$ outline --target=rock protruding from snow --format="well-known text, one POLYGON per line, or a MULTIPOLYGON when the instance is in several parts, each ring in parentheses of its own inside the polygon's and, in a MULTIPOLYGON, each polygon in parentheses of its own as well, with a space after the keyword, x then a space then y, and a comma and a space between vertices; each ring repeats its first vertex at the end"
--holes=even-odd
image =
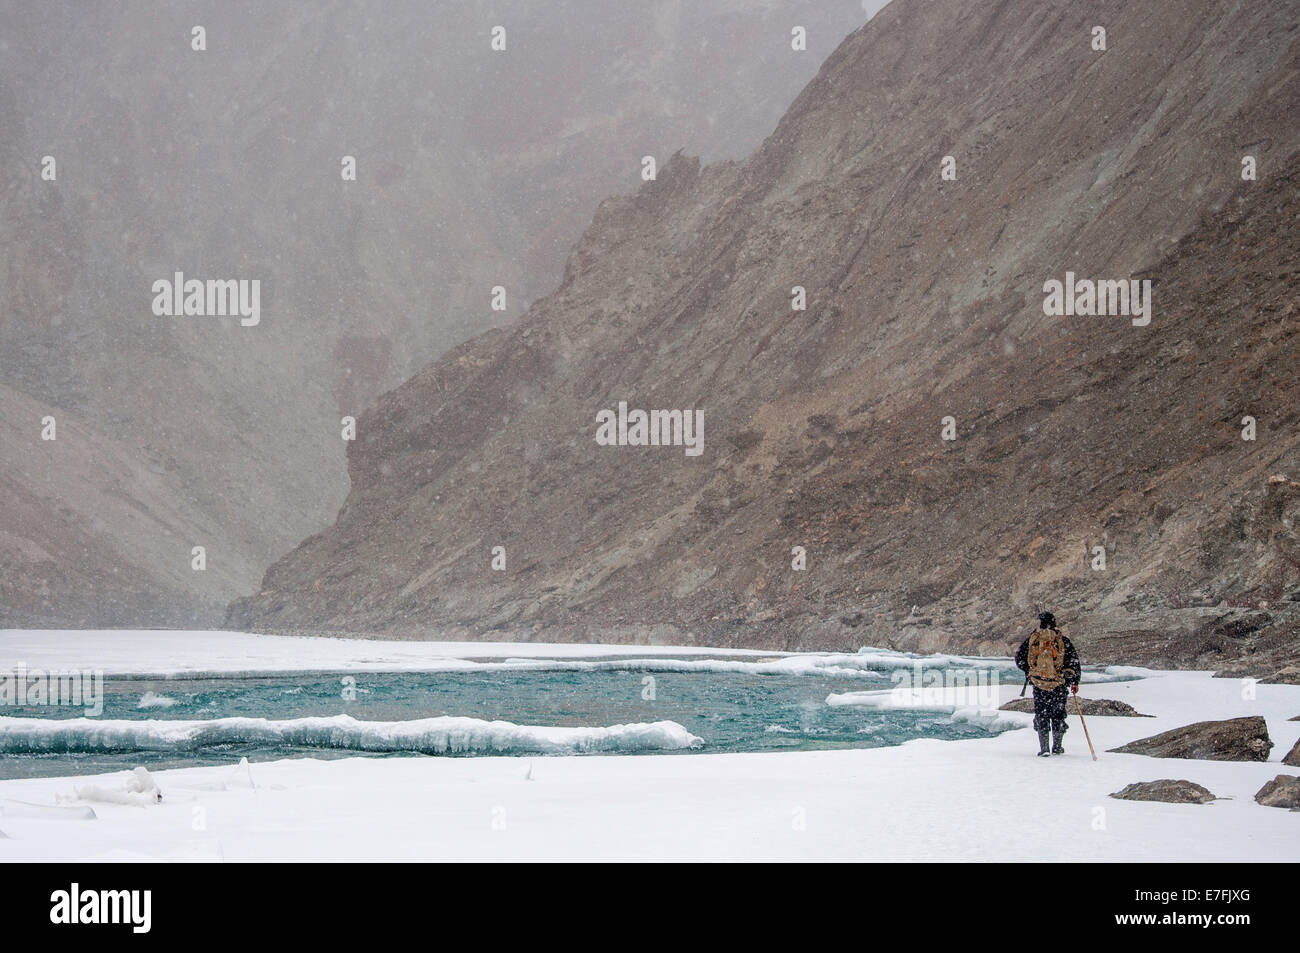
POLYGON ((1152 781, 1132 783, 1109 796, 1118 799, 1142 801, 1155 801, 1169 803, 1192 803, 1201 804, 1208 803, 1216 799, 1215 795, 1203 786, 1187 780, 1160 779, 1152 781))
POLYGON ((1270 676, 1260 681, 1265 684, 1277 684, 1300 685, 1300 666, 1294 665, 1290 665, 1279 670, 1270 676))
POLYGON ((1227 720, 1199 722, 1151 736, 1110 750, 1117 753, 1141 754, 1153 757, 1230 761, 1267 761, 1272 745, 1264 718, 1257 716, 1247 716, 1227 720))
POLYGON ((1294 767, 1300 767, 1300 738, 1289 752, 1282 760, 1283 764, 1294 767))
POLYGON ((1255 800, 1262 805, 1272 807, 1288 808, 1294 810, 1300 810, 1300 776, 1279 775, 1265 784, 1255 796, 1255 800))
MULTIPOLYGON (((1153 716, 1138 712, 1132 706, 1120 701, 1111 699, 1086 699, 1078 696, 1077 700, 1085 717, 1097 716, 1134 717, 1144 718, 1153 716)), ((1000 706, 1000 710, 1028 713, 1034 713, 1033 698, 1016 698, 1000 706)))

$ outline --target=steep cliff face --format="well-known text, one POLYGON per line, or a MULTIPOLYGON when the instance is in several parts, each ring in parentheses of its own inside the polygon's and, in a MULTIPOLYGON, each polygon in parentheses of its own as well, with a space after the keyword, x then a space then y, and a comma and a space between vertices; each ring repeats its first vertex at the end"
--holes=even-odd
POLYGON ((1095 657, 1215 665, 1254 653, 1265 668, 1295 649, 1297 475, 1294 306, 1298 60, 1296 17, 1281 6, 1188 2, 1163 4, 1161 18, 1119 2, 1089 8, 1015 0, 992 4, 896 1, 838 48, 751 159, 706 166, 680 155, 637 193, 604 201, 568 261, 563 284, 512 327, 475 338, 382 398, 364 417, 348 460, 352 489, 336 523, 272 566, 258 595, 233 605, 227 621, 243 627, 369 630, 409 636, 443 628, 541 638, 661 638, 725 645, 1005 650, 1035 603, 1051 604, 1095 657), (622 401, 632 408, 703 409, 705 449, 597 445, 596 414, 622 401), (1044 281, 1078 278, 1151 280, 1152 318, 1045 315, 1044 281), (1244 155, 1255 157, 1262 180, 1242 182, 1244 155), (1241 440, 1242 417, 1257 419, 1256 440, 1241 440), (793 287, 806 288, 807 310, 792 310, 793 287), (1089 43, 1098 23, 1108 32, 1105 52, 1089 43), (956 180, 941 179, 942 157, 955 159, 956 180), (792 569, 794 547, 806 550, 807 569, 792 569))
POLYGON ((458 342, 519 315, 528 302, 554 285, 600 196, 635 184, 643 154, 667 155, 686 144, 720 158, 753 149, 836 44, 865 18, 858 0, 807 5, 799 0, 664 0, 632 5, 576 0, 532 4, 392 2, 269 4, 241 2, 77 4, 59 2, 0 10, 0 404, 0 560, 0 625, 191 625, 217 622, 230 598, 254 591, 270 561, 333 519, 348 489, 340 417, 354 414, 458 342), (245 329, 232 317, 157 318, 151 313, 152 283, 179 270, 189 277, 261 280, 261 323, 245 329), (54 443, 39 440, 46 414, 68 427, 54 443), (793 22, 808 28, 808 52, 789 49, 793 22), (189 570, 193 545, 207 547, 207 572, 189 570), (507 51, 490 50, 489 30, 506 26, 507 51), (344 155, 357 158, 357 181, 341 180, 344 155), (507 288, 506 310, 491 310, 491 288, 507 288), (190 49, 195 25, 206 28, 206 51, 190 49), (39 178, 47 154, 57 161, 55 182, 39 178))

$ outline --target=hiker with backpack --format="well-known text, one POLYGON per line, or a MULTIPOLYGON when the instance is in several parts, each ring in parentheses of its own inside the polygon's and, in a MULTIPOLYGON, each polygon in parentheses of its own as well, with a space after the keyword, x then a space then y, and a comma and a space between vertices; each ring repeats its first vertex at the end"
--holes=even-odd
POLYGON ((1039 616, 1039 628, 1022 643, 1015 656, 1015 663, 1026 675, 1034 690, 1034 725, 1040 744, 1039 757, 1049 756, 1049 734, 1053 736, 1050 754, 1063 754, 1062 738, 1066 730, 1066 705, 1069 693, 1078 691, 1081 669, 1078 655, 1071 641, 1059 632, 1053 613, 1043 611, 1039 616))

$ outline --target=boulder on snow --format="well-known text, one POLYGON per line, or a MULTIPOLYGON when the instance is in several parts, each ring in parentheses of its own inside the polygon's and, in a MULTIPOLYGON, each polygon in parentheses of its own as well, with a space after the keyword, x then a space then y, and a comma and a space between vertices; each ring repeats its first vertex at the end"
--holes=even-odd
POLYGON ((1300 685, 1300 666, 1294 665, 1289 665, 1279 670, 1272 675, 1260 680, 1264 684, 1277 684, 1300 685))
POLYGON ((1265 806, 1285 808, 1300 810, 1300 776, 1279 775, 1275 778, 1267 782, 1254 797, 1257 803, 1265 806))
POLYGON ((1267 761, 1273 743, 1269 737, 1265 720, 1259 716, 1246 716, 1227 720, 1201 722, 1174 729, 1112 749, 1112 752, 1148 755, 1152 757, 1236 761, 1267 761))
POLYGON ((1294 767, 1300 767, 1300 738, 1289 752, 1282 760, 1283 764, 1294 767))
POLYGON ((1161 779, 1153 781, 1133 783, 1108 796, 1118 799, 1172 803, 1190 803, 1203 804, 1215 800, 1216 796, 1199 784, 1186 780, 1161 779))
MULTIPOLYGON (((1155 717, 1140 713, 1126 703, 1111 699, 1087 699, 1076 696, 1085 717, 1102 716, 1137 717, 1155 717)), ((1014 699, 1000 706, 1000 710, 1033 714, 1033 699, 1028 697, 1014 699)), ((1075 712, 1072 702, 1068 707, 1069 712, 1075 712)))

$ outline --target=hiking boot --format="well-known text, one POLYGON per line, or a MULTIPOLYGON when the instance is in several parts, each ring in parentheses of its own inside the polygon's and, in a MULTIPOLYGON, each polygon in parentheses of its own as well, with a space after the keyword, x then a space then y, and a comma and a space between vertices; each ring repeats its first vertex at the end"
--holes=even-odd
POLYGON ((1054 738, 1050 754, 1057 755, 1065 754, 1062 743, 1064 731, 1063 726, 1053 731, 1054 738))
POLYGON ((1049 750, 1050 730, 1046 728, 1038 730, 1038 737, 1040 744, 1040 750, 1037 756, 1044 757, 1049 756, 1049 750))

